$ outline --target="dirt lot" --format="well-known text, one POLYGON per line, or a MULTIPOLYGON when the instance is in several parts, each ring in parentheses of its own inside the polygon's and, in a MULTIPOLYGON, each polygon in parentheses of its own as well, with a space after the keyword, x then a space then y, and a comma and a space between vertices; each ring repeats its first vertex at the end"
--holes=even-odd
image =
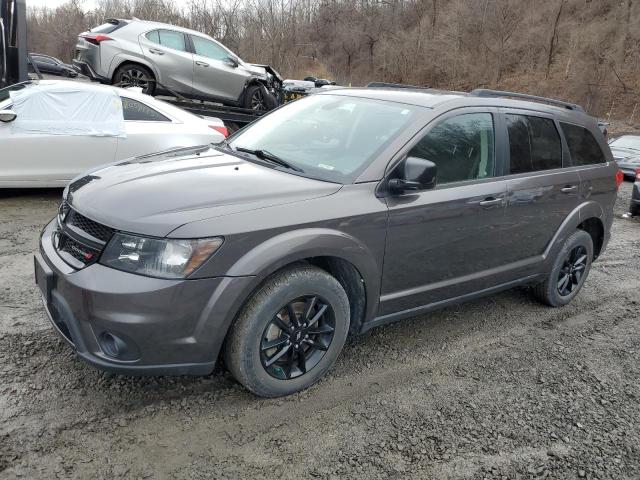
POLYGON ((573 304, 563 309, 551 309, 534 302, 525 290, 517 290, 373 331, 367 336, 350 341, 332 374, 309 391, 281 400, 261 400, 249 394, 221 372, 205 378, 127 378, 105 374, 79 362, 49 327, 32 279, 32 254, 36 251, 38 231, 55 213, 60 191, 0 193, 0 478, 363 478, 640 478, 640 295, 640 222, 620 219, 629 204, 630 182, 621 188, 611 244, 605 255, 595 264, 585 288, 573 304))

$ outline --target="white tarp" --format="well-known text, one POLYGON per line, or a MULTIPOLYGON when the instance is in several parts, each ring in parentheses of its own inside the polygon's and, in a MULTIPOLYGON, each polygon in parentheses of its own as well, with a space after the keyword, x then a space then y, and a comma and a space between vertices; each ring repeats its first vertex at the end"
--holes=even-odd
POLYGON ((109 87, 68 81, 51 84, 38 84, 10 93, 14 111, 18 117, 11 123, 13 133, 24 133, 58 135, 104 136, 126 137, 121 99, 115 90, 109 87))

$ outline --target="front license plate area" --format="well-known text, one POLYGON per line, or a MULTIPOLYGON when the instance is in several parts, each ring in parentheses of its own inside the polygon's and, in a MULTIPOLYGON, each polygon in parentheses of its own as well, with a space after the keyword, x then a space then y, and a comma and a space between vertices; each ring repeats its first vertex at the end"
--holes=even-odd
POLYGON ((51 302, 51 292, 53 288, 54 278, 54 273, 44 261, 40 254, 36 254, 34 257, 34 262, 35 280, 48 306, 51 302))

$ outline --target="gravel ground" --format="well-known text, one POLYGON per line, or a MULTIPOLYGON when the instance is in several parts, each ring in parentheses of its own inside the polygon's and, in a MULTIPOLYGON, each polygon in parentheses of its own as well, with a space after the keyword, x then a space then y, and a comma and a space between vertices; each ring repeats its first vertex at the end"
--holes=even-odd
POLYGON ((605 255, 594 265, 584 290, 570 306, 556 310, 535 303, 526 290, 516 290, 379 329, 349 342, 336 367, 324 380, 306 392, 275 401, 256 398, 234 383, 224 372, 201 378, 129 378, 103 373, 79 362, 48 326, 32 276, 32 261, 40 228, 54 215, 61 191, 0 192, 0 478, 346 478, 365 479, 388 478, 640 478, 640 364, 639 299, 640 222, 619 218, 629 205, 630 182, 621 187, 611 243, 605 255))

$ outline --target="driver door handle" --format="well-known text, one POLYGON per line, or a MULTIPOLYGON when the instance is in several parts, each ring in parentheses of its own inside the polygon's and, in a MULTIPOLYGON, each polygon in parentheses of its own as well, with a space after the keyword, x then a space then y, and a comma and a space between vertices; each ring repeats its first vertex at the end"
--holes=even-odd
POLYGON ((164 55, 165 52, 164 51, 153 48, 150 48, 149 51, 150 53, 158 55, 164 55))
POLYGON ((209 67, 209 64, 201 61, 196 61, 195 64, 204 67, 209 67))
POLYGON ((577 186, 575 185, 568 185, 561 189, 561 192, 566 194, 575 192, 577 190, 577 186))

